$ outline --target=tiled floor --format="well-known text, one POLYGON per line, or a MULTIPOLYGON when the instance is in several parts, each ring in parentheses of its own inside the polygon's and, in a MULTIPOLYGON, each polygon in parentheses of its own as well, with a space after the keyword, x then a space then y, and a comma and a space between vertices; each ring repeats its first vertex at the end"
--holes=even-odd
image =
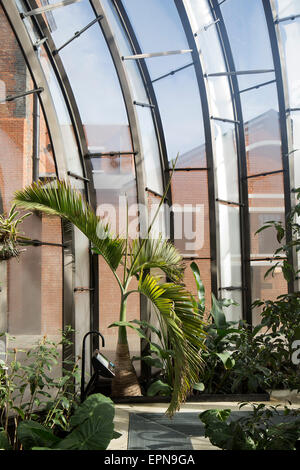
MULTIPOLYGON (((216 449, 204 435, 204 430, 198 417, 201 412, 206 410, 215 408, 220 409, 229 408, 233 411, 239 411, 239 403, 227 402, 192 403, 190 402, 183 405, 172 421, 164 415, 168 404, 140 404, 116 405, 115 426, 115 430, 123 434, 119 439, 111 441, 108 450, 205 450, 216 449)), ((243 407, 243 411, 252 410, 251 406, 243 407)), ((275 401, 265 403, 267 405, 279 403, 275 401)), ((294 406, 299 408, 299 404, 294 406)))

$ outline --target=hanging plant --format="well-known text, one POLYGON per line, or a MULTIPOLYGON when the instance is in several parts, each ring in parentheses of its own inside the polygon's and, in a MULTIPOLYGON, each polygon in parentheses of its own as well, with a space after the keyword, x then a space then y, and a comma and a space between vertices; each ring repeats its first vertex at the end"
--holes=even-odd
POLYGON ((20 217, 19 218, 20 212, 16 210, 16 205, 13 205, 7 217, 5 214, 0 215, 0 261, 4 261, 9 259, 13 257, 18 257, 21 251, 19 247, 19 242, 22 240, 28 240, 28 238, 24 237, 24 233, 19 230, 19 226, 24 220, 26 218, 31 215, 31 213, 27 213, 20 217))

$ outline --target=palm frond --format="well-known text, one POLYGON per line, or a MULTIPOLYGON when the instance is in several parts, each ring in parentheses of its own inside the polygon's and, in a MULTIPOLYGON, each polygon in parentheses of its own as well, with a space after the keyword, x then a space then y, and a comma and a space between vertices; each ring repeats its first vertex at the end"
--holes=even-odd
POLYGON ((169 279, 175 282, 179 282, 182 281, 184 272, 184 266, 182 257, 174 245, 161 237, 155 238, 149 238, 143 241, 138 239, 133 241, 130 248, 131 268, 131 272, 134 276, 144 270, 154 268, 158 268, 166 274, 169 279))
POLYGON ((170 346, 174 353, 174 367, 173 390, 170 404, 168 408, 167 412, 171 417, 179 408, 181 403, 185 400, 187 395, 192 388, 193 384, 199 382, 199 375, 202 365, 202 361, 200 353, 204 346, 204 340, 205 334, 203 328, 203 323, 200 316, 197 312, 196 304, 190 293, 183 286, 172 283, 159 284, 158 280, 149 274, 144 277, 140 277, 138 289, 141 293, 148 297, 157 309, 160 320, 164 325, 166 329, 170 346))
POLYGON ((14 200, 16 205, 25 209, 36 210, 43 212, 49 215, 55 215, 67 220, 76 226, 81 232, 85 234, 90 241, 95 252, 102 256, 113 270, 116 270, 119 265, 122 258, 124 247, 124 241, 118 237, 113 237, 108 224, 104 224, 101 220, 83 198, 80 192, 71 187, 70 183, 63 181, 56 181, 45 184, 41 182, 36 182, 22 190, 16 192, 14 200))

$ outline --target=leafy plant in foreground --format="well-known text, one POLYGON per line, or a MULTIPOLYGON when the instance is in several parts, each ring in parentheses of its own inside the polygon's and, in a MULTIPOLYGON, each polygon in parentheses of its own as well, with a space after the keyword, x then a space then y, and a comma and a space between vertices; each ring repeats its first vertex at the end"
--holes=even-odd
MULTIPOLYGON (((205 436, 209 438, 212 444, 224 450, 295 450, 298 441, 300 437, 300 409, 292 409, 285 406, 282 412, 280 412, 280 405, 267 407, 265 404, 252 404, 252 410, 249 415, 231 421, 231 409, 225 409, 221 410, 213 409, 204 411, 199 416, 200 420, 205 424, 205 436), (277 422, 280 417, 280 424, 276 423, 275 418, 277 422), (293 418, 287 421, 285 417, 293 418)), ((240 404, 240 409, 247 404, 248 403, 240 404)))
MULTIPOLYGON (((17 429, 17 438, 23 450, 105 450, 112 439, 120 437, 120 434, 115 432, 113 421, 115 412, 113 403, 109 398, 99 394, 94 394, 87 398, 75 411, 70 420, 70 428, 66 436, 62 438, 55 434, 52 430, 38 422, 30 420, 21 421, 17 429)), ((0 434, 0 449, 9 450, 12 448, 6 433, 3 430, 0 434)))
POLYGON ((5 356, 0 362, 0 427, 9 438, 12 448, 17 449, 19 445, 16 432, 20 422, 30 420, 38 421, 48 428, 58 431, 68 431, 70 417, 77 405, 77 392, 73 385, 80 380, 78 361, 63 360, 62 376, 58 376, 54 372, 54 367, 58 366, 60 358, 60 351, 63 345, 70 344, 69 335, 73 329, 67 327, 63 333, 61 340, 57 342, 51 341, 45 336, 34 346, 27 351, 11 348, 10 343, 15 339, 6 334, 7 346, 5 356))

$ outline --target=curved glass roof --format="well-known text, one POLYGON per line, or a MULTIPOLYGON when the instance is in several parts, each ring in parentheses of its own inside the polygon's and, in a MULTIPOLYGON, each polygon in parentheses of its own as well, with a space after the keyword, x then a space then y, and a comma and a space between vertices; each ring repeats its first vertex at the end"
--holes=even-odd
MULTIPOLYGON (((33 78, 37 85, 42 78, 49 88, 39 95, 51 135, 56 162, 64 161, 65 174, 83 190, 96 209, 101 211, 101 204, 112 204, 118 213, 120 197, 127 195, 132 207, 132 219, 139 218, 140 227, 146 227, 154 207, 161 199, 169 177, 173 159, 179 155, 160 223, 155 230, 172 240, 183 254, 187 267, 192 260, 198 263, 208 293, 234 300, 238 304, 227 309, 230 319, 242 318, 255 323, 260 312, 251 310, 251 303, 257 298, 268 298, 295 287, 285 283, 280 268, 273 278, 264 281, 264 273, 270 265, 269 259, 277 245, 276 240, 263 231, 259 236, 254 233, 268 220, 284 220, 294 203, 292 189, 300 185, 299 149, 300 103, 300 74, 297 53, 300 31, 300 8, 297 0, 116 0, 81 0, 62 2, 55 0, 3 0, 2 6, 19 41, 33 78)), ((109 314, 103 290, 100 298, 100 324, 109 314)), ((194 287, 188 266, 185 283, 194 292, 194 287)), ((99 315, 97 306, 93 317, 99 315)))

